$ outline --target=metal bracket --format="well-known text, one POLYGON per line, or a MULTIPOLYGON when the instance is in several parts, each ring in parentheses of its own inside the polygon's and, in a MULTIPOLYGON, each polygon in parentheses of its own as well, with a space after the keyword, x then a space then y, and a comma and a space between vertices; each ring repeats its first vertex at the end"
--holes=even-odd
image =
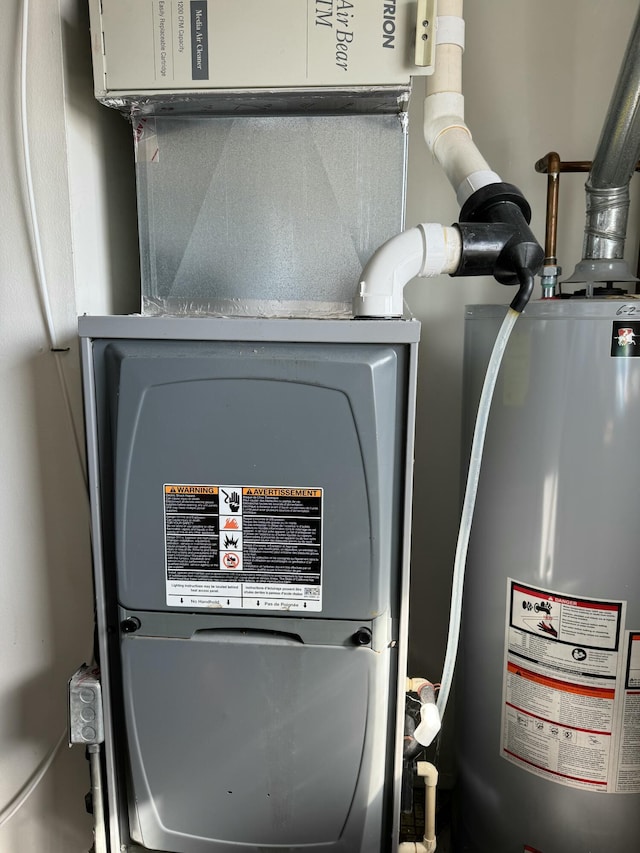
POLYGON ((415 58, 415 65, 427 69, 427 74, 433 73, 435 65, 436 31, 437 0, 418 0, 417 5, 415 58))

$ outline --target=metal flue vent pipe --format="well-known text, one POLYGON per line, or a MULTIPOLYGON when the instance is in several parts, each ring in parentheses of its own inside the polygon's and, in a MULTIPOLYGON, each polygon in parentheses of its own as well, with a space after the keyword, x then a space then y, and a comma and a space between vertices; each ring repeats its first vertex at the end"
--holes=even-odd
POLYGON ((629 184, 640 155, 640 12, 639 8, 621 66, 586 185, 586 218, 582 262, 568 281, 593 281, 634 280, 623 261, 629 203, 629 184))

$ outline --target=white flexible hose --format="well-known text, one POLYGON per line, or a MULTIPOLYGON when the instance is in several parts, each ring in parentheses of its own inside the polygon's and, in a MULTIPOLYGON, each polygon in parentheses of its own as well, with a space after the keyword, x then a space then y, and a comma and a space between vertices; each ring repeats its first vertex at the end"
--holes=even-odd
POLYGON ((29 0, 23 0, 22 9, 20 62, 20 112, 21 142, 32 239, 32 247, 35 258, 36 275, 42 311, 50 349, 54 357, 66 412, 71 429, 85 487, 88 492, 88 484, 81 441, 73 414, 69 390, 62 366, 56 332, 52 312, 36 207, 31 164, 27 103, 27 71, 28 49, 29 0))
MULTIPOLYGON (((32 236, 32 247, 35 257, 36 275, 44 321, 50 348, 54 357, 66 411, 70 424, 84 483, 88 491, 88 486, 81 444, 73 416, 69 392, 57 347, 57 340, 52 313, 36 208, 31 163, 27 109, 27 66, 28 52, 27 48, 29 17, 29 0, 23 0, 22 9, 20 63, 20 115, 21 141, 30 220, 32 236)), ((57 741, 9 803, 0 812, 0 827, 4 826, 24 805, 50 768, 67 736, 66 727, 57 741)))
POLYGON ((65 741, 67 734, 66 728, 56 743, 42 760, 31 776, 24 784, 22 788, 15 794, 13 798, 0 812, 0 827, 4 826, 22 807, 36 788, 51 766, 62 745, 65 741))
POLYGON ((468 547, 476 499, 487 426, 495 386, 504 353, 513 327, 519 315, 517 311, 509 308, 500 329, 493 348, 485 377, 479 404, 474 433, 454 565, 449 627, 446 652, 437 704, 441 719, 444 716, 452 683, 459 642, 464 581, 468 547))

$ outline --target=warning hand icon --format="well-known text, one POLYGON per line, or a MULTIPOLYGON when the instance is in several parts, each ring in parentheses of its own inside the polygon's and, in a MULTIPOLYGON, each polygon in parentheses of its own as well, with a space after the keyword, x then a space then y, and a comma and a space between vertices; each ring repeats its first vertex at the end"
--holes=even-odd
POLYGON ((240 494, 236 491, 232 491, 230 494, 223 489, 222 488, 222 492, 224 496, 224 502, 228 505, 230 510, 234 513, 238 512, 240 505, 240 494))

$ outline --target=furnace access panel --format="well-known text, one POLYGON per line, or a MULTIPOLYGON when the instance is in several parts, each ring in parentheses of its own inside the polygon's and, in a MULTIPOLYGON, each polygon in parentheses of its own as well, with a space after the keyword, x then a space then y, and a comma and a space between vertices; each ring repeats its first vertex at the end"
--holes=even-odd
POLYGON ((398 673, 405 650, 400 635, 402 592, 406 585, 407 455, 411 446, 413 383, 418 324, 409 322, 212 320, 140 318, 88 318, 82 322, 91 466, 101 496, 93 515, 103 534, 96 547, 96 582, 101 651, 108 664, 106 746, 112 840, 175 853, 238 853, 279 848, 295 853, 391 851, 393 833, 398 673))

